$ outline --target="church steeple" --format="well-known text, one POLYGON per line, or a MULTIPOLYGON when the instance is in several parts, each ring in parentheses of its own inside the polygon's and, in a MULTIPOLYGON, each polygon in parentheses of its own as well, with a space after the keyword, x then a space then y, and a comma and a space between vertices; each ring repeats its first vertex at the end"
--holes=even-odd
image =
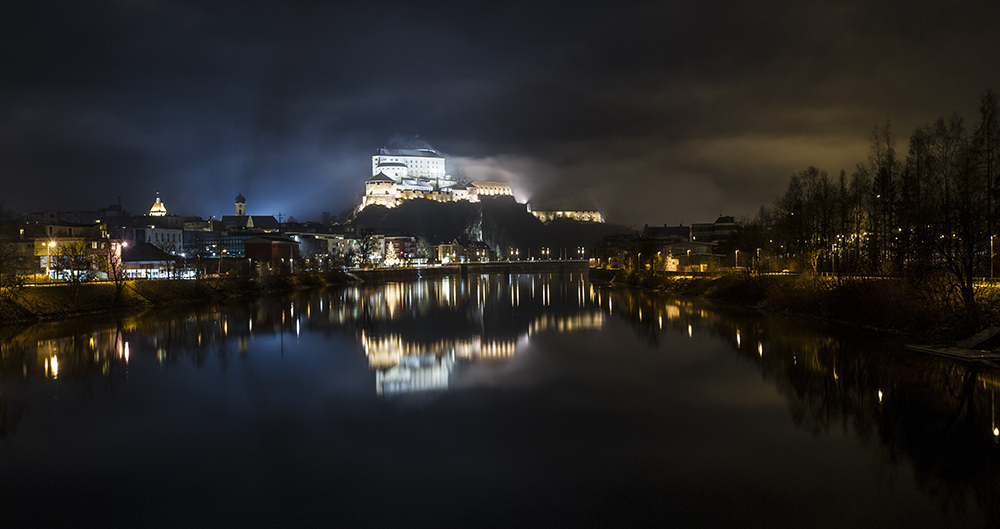
POLYGON ((235 198, 235 207, 237 216, 246 216, 246 201, 241 193, 235 198))

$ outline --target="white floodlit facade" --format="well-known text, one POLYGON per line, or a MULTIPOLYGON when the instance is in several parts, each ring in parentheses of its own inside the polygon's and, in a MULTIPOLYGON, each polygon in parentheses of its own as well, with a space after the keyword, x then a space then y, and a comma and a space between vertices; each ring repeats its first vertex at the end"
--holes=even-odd
POLYGON ((502 182, 474 181, 470 183, 458 182, 446 173, 445 158, 432 149, 395 149, 381 148, 372 157, 372 177, 365 182, 365 196, 359 208, 363 209, 370 205, 380 205, 386 207, 394 207, 404 201, 420 198, 444 202, 463 201, 478 202, 481 197, 490 196, 513 196, 510 185, 502 182))
POLYGON ((403 179, 428 180, 449 180, 446 174, 445 165, 445 158, 432 149, 393 149, 381 148, 372 158, 372 176, 376 176, 381 173, 394 179, 398 183, 402 183, 403 179))

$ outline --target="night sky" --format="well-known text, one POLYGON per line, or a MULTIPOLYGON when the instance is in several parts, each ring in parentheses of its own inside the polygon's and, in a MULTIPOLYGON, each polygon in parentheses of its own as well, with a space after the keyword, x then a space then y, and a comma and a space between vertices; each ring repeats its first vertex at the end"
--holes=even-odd
POLYGON ((987 88, 1000 89, 1000 1, 961 1, 613 2, 603 3, 497 2, 411 3, 287 1, 243 2, 150 0, 38 1, 7 6, 0 22, 0 196, 5 208, 22 211, 97 209, 118 201, 135 214, 147 211, 158 191, 171 213, 206 217, 233 213, 233 196, 245 195, 249 214, 293 215, 299 220, 318 220, 322 210, 336 214, 358 202, 375 148, 409 142, 416 134, 448 157, 452 175, 460 168, 471 179, 510 181, 519 200, 588 199, 612 222, 630 225, 709 222, 719 215, 748 216, 782 192, 792 172, 814 165, 835 174, 865 160, 870 129, 890 119, 903 155, 912 129, 957 111, 974 128, 980 94, 987 88))

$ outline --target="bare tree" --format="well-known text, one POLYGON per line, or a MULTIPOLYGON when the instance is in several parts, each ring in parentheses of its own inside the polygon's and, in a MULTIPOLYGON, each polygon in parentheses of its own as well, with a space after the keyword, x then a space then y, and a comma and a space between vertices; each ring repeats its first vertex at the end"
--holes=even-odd
POLYGON ((124 264, 122 258, 122 253, 124 246, 121 242, 115 241, 108 241, 106 244, 105 252, 99 259, 102 270, 106 273, 109 280, 114 284, 116 293, 116 302, 121 302, 127 281, 124 264))
POLYGON ((359 228, 357 232, 357 237, 353 249, 353 259, 355 266, 366 267, 371 264, 371 256, 375 253, 377 240, 373 231, 366 228, 359 228))
POLYGON ((23 276, 18 273, 18 265, 19 257, 15 245, 7 242, 0 242, 0 299, 9 299, 16 296, 20 292, 24 285, 24 281, 23 276))
POLYGON ((981 97, 979 112, 980 116, 980 122, 974 134, 973 145, 975 156, 976 169, 981 172, 985 187, 987 223, 987 232, 991 243, 990 248, 989 277, 994 277, 994 262, 993 239, 998 221, 997 208, 1000 203, 999 189, 996 183, 997 176, 1000 172, 1000 129, 997 94, 988 88, 981 97))
POLYGON ((987 203, 983 173, 975 169, 974 159, 961 117, 953 114, 947 121, 940 118, 928 132, 933 169, 934 201, 933 224, 937 232, 930 242, 944 269, 952 279, 952 287, 963 304, 970 308, 975 306, 975 275, 983 266, 987 241, 987 203))
POLYGON ((933 260, 933 254, 928 251, 934 232, 931 196, 932 192, 932 173, 934 162, 930 149, 930 141, 928 129, 918 127, 910 137, 909 151, 904 163, 900 181, 898 225, 899 229, 899 256, 902 267, 907 271, 920 273, 930 268, 933 260))
POLYGON ((876 126, 871 133, 868 164, 872 177, 872 188, 870 217, 871 221, 871 249, 872 269, 880 273, 890 272, 892 268, 891 257, 898 254, 895 250, 896 245, 897 195, 899 164, 895 149, 895 135, 891 132, 891 123, 887 120, 884 126, 876 126))
POLYGON ((870 248, 868 232, 870 224, 869 203, 871 184, 871 178, 869 170, 864 165, 858 164, 851 176, 848 196, 849 204, 849 234, 847 243, 848 251, 847 259, 853 272, 859 273, 868 271, 871 260, 866 257, 870 248))
POLYGON ((79 242, 66 242, 60 243, 56 246, 58 253, 54 260, 54 268, 62 273, 69 282, 74 284, 78 284, 92 277, 94 262, 92 254, 88 250, 85 242, 79 242))

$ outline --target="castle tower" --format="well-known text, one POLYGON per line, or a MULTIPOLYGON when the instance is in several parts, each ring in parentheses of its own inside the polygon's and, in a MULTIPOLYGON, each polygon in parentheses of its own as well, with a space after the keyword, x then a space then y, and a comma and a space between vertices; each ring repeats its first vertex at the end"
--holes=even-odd
POLYGON ((235 207, 237 216, 246 216, 246 201, 241 193, 235 198, 235 207))

